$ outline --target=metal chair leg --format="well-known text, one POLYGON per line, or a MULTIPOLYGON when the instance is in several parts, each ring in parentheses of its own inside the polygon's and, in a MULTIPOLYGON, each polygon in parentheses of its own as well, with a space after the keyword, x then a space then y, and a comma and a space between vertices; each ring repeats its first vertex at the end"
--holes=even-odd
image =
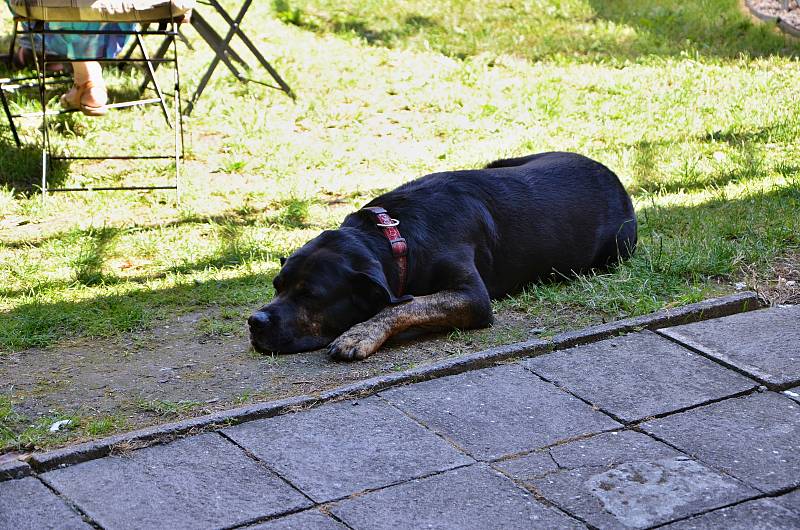
POLYGON ((209 0, 209 3, 228 24, 229 28, 224 38, 220 39, 218 34, 213 31, 205 31, 205 26, 211 29, 205 20, 200 17, 197 23, 192 24, 215 52, 215 56, 212 60, 187 105, 186 114, 189 115, 203 92, 220 61, 224 61, 228 67, 240 81, 253 82, 272 87, 272 85, 244 77, 225 59, 229 54, 233 58, 235 53, 230 46, 234 37, 239 37, 245 45, 278 84, 278 88, 283 91, 293 99, 297 98, 293 91, 255 46, 241 29, 241 22, 252 4, 252 0, 245 0, 234 19, 232 18, 216 0, 209 0))
MULTIPOLYGON (((240 10, 240 14, 235 22, 217 0, 208 0, 212 5, 228 24, 233 27, 237 35, 256 58, 259 62, 268 72, 283 91, 293 99, 296 99, 294 92, 271 65, 263 56, 260 51, 250 40, 241 28, 241 20, 246 12, 249 8, 252 0, 247 0, 240 10)), ((249 78, 248 81, 259 82, 249 78)))
POLYGON ((237 62, 245 69, 250 69, 249 65, 243 60, 233 48, 226 49, 222 47, 223 37, 217 33, 215 29, 199 14, 195 13, 190 22, 192 26, 226 65, 237 78, 241 77, 238 70, 233 67, 231 59, 237 62))
POLYGON ((2 103, 3 109, 8 121, 17 149, 21 148, 21 143, 16 126, 13 115, 12 115, 4 89, 0 85, 0 102, 2 103))
POLYGON ((141 34, 137 33, 136 38, 139 47, 145 61, 145 69, 150 80, 153 84, 158 98, 159 98, 159 103, 166 121, 171 128, 173 127, 164 99, 164 96, 158 83, 155 77, 155 72, 144 44, 141 34))
POLYGON ((174 96, 173 101, 175 117, 177 126, 174 128, 175 156, 175 179, 176 201, 180 205, 181 199, 181 162, 184 156, 184 140, 183 117, 181 106, 181 91, 177 39, 172 38, 174 65, 174 96))

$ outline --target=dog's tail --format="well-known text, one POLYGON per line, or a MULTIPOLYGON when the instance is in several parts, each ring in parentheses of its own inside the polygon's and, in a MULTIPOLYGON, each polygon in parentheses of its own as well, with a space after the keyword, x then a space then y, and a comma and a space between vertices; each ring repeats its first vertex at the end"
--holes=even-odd
POLYGON ((489 169, 497 168, 516 167, 521 166, 527 164, 527 163, 536 159, 547 153, 537 153, 539 154, 530 155, 522 157, 503 159, 497 160, 489 164, 484 168, 489 169))

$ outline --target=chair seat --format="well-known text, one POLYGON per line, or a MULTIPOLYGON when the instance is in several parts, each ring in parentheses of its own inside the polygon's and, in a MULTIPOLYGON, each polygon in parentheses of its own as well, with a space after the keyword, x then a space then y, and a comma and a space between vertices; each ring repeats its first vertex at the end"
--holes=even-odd
POLYGON ((9 4, 14 14, 25 19, 40 20, 51 22, 149 22, 177 18, 187 14, 195 6, 195 0, 9 0, 9 4))

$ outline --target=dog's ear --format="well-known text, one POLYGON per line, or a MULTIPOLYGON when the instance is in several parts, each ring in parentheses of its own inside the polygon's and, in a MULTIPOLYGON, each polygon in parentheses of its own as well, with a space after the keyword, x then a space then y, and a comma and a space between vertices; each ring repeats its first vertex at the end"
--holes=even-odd
POLYGON ((285 264, 288 258, 284 256, 281 256, 279 259, 281 267, 283 267, 285 264))
POLYGON ((396 304, 408 301, 414 298, 410 295, 396 296, 390 287, 380 264, 376 260, 366 272, 357 272, 357 278, 364 282, 368 282, 373 289, 377 286, 378 290, 387 297, 390 304, 396 304))

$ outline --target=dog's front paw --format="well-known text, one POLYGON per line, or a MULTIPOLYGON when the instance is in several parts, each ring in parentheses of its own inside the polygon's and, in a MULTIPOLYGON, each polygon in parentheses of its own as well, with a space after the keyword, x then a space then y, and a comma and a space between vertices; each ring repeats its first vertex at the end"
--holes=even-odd
POLYGON ((327 350, 329 355, 333 358, 341 360, 350 361, 362 360, 371 355, 380 347, 381 343, 376 341, 367 329, 357 326, 345 332, 336 339, 329 345, 327 350))

